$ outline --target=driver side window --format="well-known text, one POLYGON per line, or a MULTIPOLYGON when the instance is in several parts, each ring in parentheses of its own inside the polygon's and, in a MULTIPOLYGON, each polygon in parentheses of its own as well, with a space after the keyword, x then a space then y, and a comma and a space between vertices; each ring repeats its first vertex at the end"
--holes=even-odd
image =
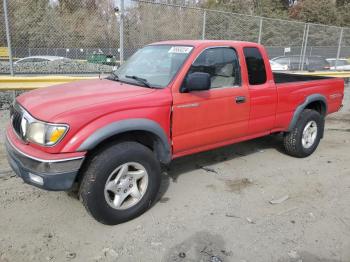
POLYGON ((203 51, 197 58, 192 65, 188 73, 189 74, 196 72, 208 73, 210 75, 211 83, 211 88, 231 87, 240 85, 240 69, 237 54, 233 48, 225 47, 218 47, 214 48, 210 48, 203 51))

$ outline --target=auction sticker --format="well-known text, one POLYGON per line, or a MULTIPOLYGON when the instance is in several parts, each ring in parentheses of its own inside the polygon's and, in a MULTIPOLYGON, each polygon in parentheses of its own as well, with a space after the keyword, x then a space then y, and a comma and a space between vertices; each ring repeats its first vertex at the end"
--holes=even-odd
POLYGON ((193 48, 194 47, 184 46, 173 46, 169 49, 168 53, 175 53, 182 54, 186 54, 190 53, 193 48))

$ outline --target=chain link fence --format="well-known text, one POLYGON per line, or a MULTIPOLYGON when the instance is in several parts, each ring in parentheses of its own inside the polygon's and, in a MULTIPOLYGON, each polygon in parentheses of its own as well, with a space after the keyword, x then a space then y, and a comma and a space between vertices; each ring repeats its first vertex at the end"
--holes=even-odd
MULTIPOLYGON (((109 72, 116 66, 119 58, 119 17, 114 14, 114 1, 110 0, 104 1, 89 1, 85 0, 77 1, 54 1, 40 0, 36 1, 26 0, 8 0, 7 10, 10 27, 9 34, 11 38, 11 45, 15 74, 36 74, 40 73, 59 74, 71 74, 109 72), (29 58, 24 60, 21 58, 29 58)), ((0 74, 8 74, 10 69, 8 60, 9 56, 7 47, 6 34, 4 11, 5 0, 1 0, 0 17, 1 17, 0 32, 0 74)))
POLYGON ((4 0, 0 0, 0 74, 11 74, 8 50, 7 35, 11 38, 11 44, 14 74, 93 74, 103 72, 107 73, 119 66, 121 57, 127 58, 144 45, 161 40, 190 39, 227 39, 258 42, 265 45, 271 59, 283 56, 292 56, 298 61, 298 65, 292 70, 310 70, 308 63, 310 57, 319 56, 323 59, 330 58, 335 61, 339 58, 344 61, 350 57, 350 28, 344 28, 253 16, 199 8, 135 0, 128 3, 123 10, 116 10, 115 0, 106 0, 102 1, 88 0, 71 1, 65 0, 40 0, 36 1, 24 0, 10 0, 7 9, 8 17, 4 15, 4 0), (6 32, 5 23, 6 18, 9 23, 9 32, 6 32))

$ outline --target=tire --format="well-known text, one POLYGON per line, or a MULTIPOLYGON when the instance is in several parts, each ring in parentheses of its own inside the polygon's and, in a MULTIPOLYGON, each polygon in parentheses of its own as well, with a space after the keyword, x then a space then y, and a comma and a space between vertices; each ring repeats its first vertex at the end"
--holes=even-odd
MULTIPOLYGON (((295 126, 292 131, 285 134, 284 139, 284 146, 286 153, 290 155, 295 157, 302 158, 306 157, 312 154, 316 149, 319 143, 324 131, 324 117, 320 115, 317 111, 309 109, 305 109, 301 114, 295 126), (309 126, 313 131, 316 127, 316 135, 305 136, 306 138, 308 137, 311 139, 303 139, 303 134, 305 129, 309 126)), ((307 131, 304 132, 308 133, 307 131)), ((311 130, 312 135, 313 134, 311 130)))
POLYGON ((161 171, 159 163, 150 149, 136 142, 121 142, 99 150, 93 155, 85 169, 80 187, 79 194, 83 204, 88 212, 98 221, 104 224, 113 225, 128 221, 144 213, 151 205, 154 201, 159 191, 161 179, 161 171), (133 193, 136 186, 140 194, 135 197, 133 193), (140 176, 144 174, 142 178, 134 178, 138 181, 131 180, 135 177, 140 176), (147 182, 144 181, 147 174, 147 182), (124 199, 125 200, 117 201, 115 200, 124 199), (123 197, 129 193, 129 196, 123 197))

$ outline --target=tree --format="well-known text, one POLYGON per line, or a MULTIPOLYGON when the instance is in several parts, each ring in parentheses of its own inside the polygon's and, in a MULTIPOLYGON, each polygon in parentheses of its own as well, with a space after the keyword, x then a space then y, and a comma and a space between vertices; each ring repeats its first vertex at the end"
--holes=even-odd
POLYGON ((350 0, 349 3, 345 3, 343 6, 339 6, 338 9, 338 16, 340 17, 338 21, 340 21, 337 23, 341 26, 346 26, 346 27, 350 25, 350 0))
POLYGON ((6 38, 5 25, 4 18, 3 5, 3 1, 0 1, 0 19, 2 26, 0 26, 0 47, 3 47, 7 45, 6 42, 6 38))
POLYGON ((288 14, 288 2, 284 0, 207 0, 203 5, 204 8, 212 9, 216 9, 243 14, 256 15, 268 17, 279 18, 286 18, 288 14))
POLYGON ((254 1, 256 0, 206 0, 202 5, 202 7, 209 9, 221 10, 229 12, 239 13, 253 15, 255 12, 255 6, 256 8, 254 1))
POLYGON ((286 5, 286 1, 276 0, 256 0, 258 4, 257 6, 259 9, 259 15, 261 16, 275 18, 283 19, 287 19, 288 17, 288 9, 289 7, 287 3, 286 5))
POLYGON ((334 2, 327 0, 301 0, 295 5, 291 8, 289 14, 290 18, 295 19, 301 21, 312 23, 317 23, 329 25, 338 25, 340 20, 339 21, 339 16, 337 12, 337 8, 334 2))

